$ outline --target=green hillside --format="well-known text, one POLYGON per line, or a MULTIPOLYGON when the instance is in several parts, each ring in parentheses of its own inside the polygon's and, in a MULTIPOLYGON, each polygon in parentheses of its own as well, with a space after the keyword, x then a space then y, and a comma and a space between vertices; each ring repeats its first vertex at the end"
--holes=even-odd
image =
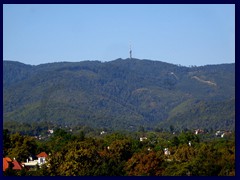
POLYGON ((3 99, 4 121, 31 122, 35 122, 48 121, 60 124, 75 125, 85 125, 100 128, 104 127, 114 129, 136 130, 139 126, 143 126, 147 129, 152 129, 158 126, 167 128, 172 124, 180 123, 179 128, 200 128, 211 128, 234 129, 235 113, 235 64, 230 64, 212 65, 197 67, 184 67, 157 61, 133 59, 119 59, 104 63, 97 61, 69 62, 52 63, 35 66, 26 65, 18 62, 10 61, 3 61, 3 99))

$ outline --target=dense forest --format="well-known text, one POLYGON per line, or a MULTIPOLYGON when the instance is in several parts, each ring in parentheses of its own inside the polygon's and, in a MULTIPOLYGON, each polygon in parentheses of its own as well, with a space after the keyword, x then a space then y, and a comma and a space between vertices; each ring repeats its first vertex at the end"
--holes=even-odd
POLYGON ((235 64, 227 64, 186 67, 157 61, 133 59, 118 59, 110 62, 91 61, 75 62, 76 63, 63 62, 44 64, 34 66, 12 61, 3 61, 3 157, 8 159, 9 166, 2 173, 6 176, 235 176, 235 64), (32 167, 25 165, 21 170, 17 170, 10 164, 16 161, 24 165, 30 157, 38 155, 44 152, 47 156, 46 163, 32 167))
POLYGON ((155 128, 166 129, 173 124, 176 129, 180 131, 186 128, 190 129, 194 129, 198 128, 212 130, 235 130, 235 64, 227 64, 185 67, 158 61, 131 59, 118 59, 110 62, 91 61, 75 62, 64 62, 44 64, 34 66, 12 61, 3 61, 3 118, 4 122, 16 122, 20 123, 33 122, 49 122, 64 126, 83 126, 95 128, 107 128, 113 130, 125 130, 134 131, 138 130, 139 126, 143 126, 148 130, 154 130, 155 128))
MULTIPOLYGON (((75 131, 67 127, 54 127, 50 122, 48 126, 53 128, 54 132, 44 138, 29 135, 37 125, 25 124, 26 129, 25 134, 4 129, 3 134, 4 141, 3 157, 15 158, 19 162, 25 162, 30 155, 45 152, 49 155, 47 158, 47 163, 42 165, 41 167, 37 166, 33 169, 14 170, 10 168, 3 172, 5 176, 235 176, 235 133, 232 132, 223 137, 216 136, 215 132, 207 132, 196 134, 194 130, 185 129, 185 131, 175 132, 173 125, 166 131, 147 131, 141 126, 137 132, 128 132, 119 131, 111 132, 91 128, 87 132, 85 127, 76 127, 75 131)), ((42 133, 47 131, 40 128, 37 129, 42 133)))

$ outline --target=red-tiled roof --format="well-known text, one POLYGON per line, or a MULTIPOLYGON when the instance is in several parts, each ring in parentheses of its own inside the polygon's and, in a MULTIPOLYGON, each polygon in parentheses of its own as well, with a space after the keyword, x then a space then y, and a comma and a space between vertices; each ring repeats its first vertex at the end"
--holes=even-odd
POLYGON ((6 157, 4 158, 3 159, 3 171, 5 171, 8 167, 9 169, 10 162, 13 166, 13 170, 21 170, 22 168, 21 164, 16 161, 17 160, 12 161, 10 158, 6 157))
POLYGON ((7 161, 11 158, 3 158, 3 171, 4 171, 9 167, 9 163, 12 161, 7 161))
POLYGON ((48 157, 48 155, 44 152, 42 152, 36 156, 39 158, 40 157, 48 157))
POLYGON ((9 162, 13 161, 8 157, 5 157, 5 161, 6 160, 9 162))
POLYGON ((12 163, 13 165, 13 169, 16 170, 21 170, 22 168, 23 167, 19 164, 21 163, 18 163, 15 159, 12 163))

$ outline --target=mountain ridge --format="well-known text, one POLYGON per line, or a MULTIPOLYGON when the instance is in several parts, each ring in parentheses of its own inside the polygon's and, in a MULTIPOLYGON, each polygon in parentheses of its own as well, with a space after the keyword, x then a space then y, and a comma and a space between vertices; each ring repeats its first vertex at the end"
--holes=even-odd
MULTIPOLYGON (((22 63, 10 61, 3 61, 3 69, 4 121, 51 121, 62 124, 76 124, 117 129, 137 129, 141 124, 147 128, 152 128, 159 126, 167 128, 172 123, 176 123, 170 118, 175 117, 171 114, 173 109, 187 101, 195 102, 197 100, 205 103, 210 102, 217 102, 220 106, 233 98, 235 103, 235 63, 194 67, 190 67, 180 66, 158 61, 131 59, 118 59, 108 62, 92 61, 70 62, 60 62, 37 65, 27 65, 22 63), (209 82, 216 84, 217 85, 209 85, 209 82)), ((225 118, 230 118, 228 127, 224 125, 224 128, 234 129, 234 121, 235 107, 230 107, 225 118)), ((195 128, 198 120, 192 124, 190 118, 195 115, 187 113, 181 118, 188 117, 188 123, 184 123, 187 128, 195 128)), ((221 127, 224 120, 214 120, 217 125, 214 125, 214 129, 221 127)), ((210 111, 214 114, 207 118, 213 118, 217 111, 210 111)), ((211 128, 206 125, 202 128, 211 128)), ((212 107, 215 105, 207 105, 212 107)))

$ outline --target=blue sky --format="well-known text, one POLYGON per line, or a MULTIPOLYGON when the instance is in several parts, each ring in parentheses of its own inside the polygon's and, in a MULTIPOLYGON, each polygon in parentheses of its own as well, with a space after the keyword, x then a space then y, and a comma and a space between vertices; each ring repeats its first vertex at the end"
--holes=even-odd
POLYGON ((229 63, 235 62, 235 5, 218 4, 196 5, 168 5, 164 4, 152 5, 86 5, 82 4, 76 5, 27 5, 21 4, 15 5, 5 4, 3 7, 3 59, 18 61, 28 64, 36 65, 49 62, 93 60, 110 61, 119 58, 129 58, 129 46, 132 45, 132 53, 134 58, 145 59, 158 60, 174 64, 180 64, 184 66, 229 63))

